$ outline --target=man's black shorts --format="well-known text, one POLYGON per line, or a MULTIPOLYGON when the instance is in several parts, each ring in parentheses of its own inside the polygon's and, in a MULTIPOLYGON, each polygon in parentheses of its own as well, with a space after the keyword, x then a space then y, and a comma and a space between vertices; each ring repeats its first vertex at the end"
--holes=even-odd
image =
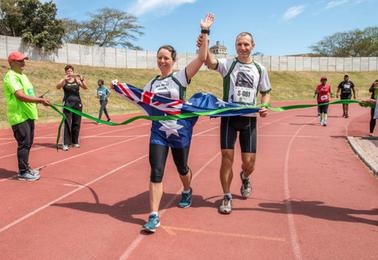
POLYGON ((234 117, 221 117, 221 149, 234 149, 235 144, 237 136, 237 132, 239 132, 239 140, 242 153, 256 153, 256 117, 245 117, 238 116, 234 117))

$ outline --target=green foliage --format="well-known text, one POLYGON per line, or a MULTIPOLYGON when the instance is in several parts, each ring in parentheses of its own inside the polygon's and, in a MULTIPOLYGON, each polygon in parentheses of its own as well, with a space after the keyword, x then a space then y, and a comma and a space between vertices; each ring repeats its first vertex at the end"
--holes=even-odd
POLYGON ((357 30, 346 32, 341 33, 337 33, 327 37, 314 45, 310 48, 317 54, 323 56, 346 57, 374 57, 378 56, 378 27, 369 27, 363 30, 357 30))
POLYGON ((21 37, 23 41, 41 49, 43 51, 49 52, 58 48, 62 43, 62 38, 65 33, 62 20, 56 19, 57 10, 56 5, 52 1, 44 3, 42 3, 38 0, 1 0, 0 5, 0 34, 10 36, 21 37))
POLYGON ((131 43, 130 40, 137 40, 139 35, 140 37, 144 33, 140 31, 143 27, 137 24, 137 18, 125 12, 119 10, 108 8, 104 8, 97 11, 97 13, 91 13, 89 21, 80 22, 73 20, 65 20, 64 23, 67 33, 64 37, 65 42, 88 45, 95 45, 107 47, 122 46, 127 48, 140 50, 141 48, 131 43))

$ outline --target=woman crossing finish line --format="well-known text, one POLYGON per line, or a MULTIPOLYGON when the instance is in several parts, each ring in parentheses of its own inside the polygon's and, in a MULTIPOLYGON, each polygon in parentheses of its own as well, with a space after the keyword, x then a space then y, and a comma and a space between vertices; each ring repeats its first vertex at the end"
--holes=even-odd
MULTIPOLYGON (((143 227, 147 232, 155 232, 156 228, 160 226, 160 220, 158 211, 163 192, 163 186, 162 181, 169 148, 171 148, 174 161, 184 188, 181 199, 178 206, 182 208, 190 207, 192 199, 192 190, 191 185, 192 173, 187 163, 192 134, 192 130, 197 118, 193 118, 180 120, 154 121, 152 123, 149 150, 149 160, 151 168, 149 191, 150 193, 150 207, 151 211, 148 221, 143 227)), ((206 59, 208 44, 208 38, 209 30, 214 20, 213 14, 207 14, 204 20, 200 22, 201 30, 201 36, 204 43, 199 49, 197 57, 192 61, 183 69, 173 73, 173 68, 176 61, 176 51, 172 46, 168 45, 161 46, 157 52, 157 64, 160 71, 160 74, 150 81, 144 88, 144 90, 171 98, 175 98, 183 100, 186 88, 195 74, 199 71, 206 59)))

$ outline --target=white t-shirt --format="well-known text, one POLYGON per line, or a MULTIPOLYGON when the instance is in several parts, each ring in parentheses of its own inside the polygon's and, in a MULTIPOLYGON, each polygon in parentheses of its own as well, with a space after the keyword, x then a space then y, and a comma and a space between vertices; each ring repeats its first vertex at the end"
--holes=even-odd
MULTIPOLYGON (((257 104, 256 100, 258 92, 267 92, 271 90, 271 86, 266 68, 258 62, 242 63, 238 59, 235 66, 230 75, 230 81, 225 83, 228 85, 228 97, 226 97, 226 101, 236 103, 255 106, 257 104), (260 78, 260 74, 255 64, 257 63, 261 69, 261 80, 260 78)), ((233 62, 237 59, 233 58, 231 59, 218 59, 218 63, 217 70, 224 78, 229 71, 233 62)))
POLYGON ((179 99, 180 97, 180 86, 176 83, 172 77, 174 77, 181 85, 181 86, 186 88, 189 83, 190 83, 187 79, 186 73, 186 69, 185 68, 181 70, 176 72, 175 72, 168 76, 164 78, 157 78, 153 79, 145 85, 144 90, 158 94, 168 98, 172 98, 179 99))

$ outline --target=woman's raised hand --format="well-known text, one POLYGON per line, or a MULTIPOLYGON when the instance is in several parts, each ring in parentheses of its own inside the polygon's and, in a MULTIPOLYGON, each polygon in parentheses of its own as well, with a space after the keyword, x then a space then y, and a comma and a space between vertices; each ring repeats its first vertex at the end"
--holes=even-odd
POLYGON ((201 19, 200 27, 201 25, 201 29, 209 30, 208 29, 210 28, 214 21, 214 14, 210 13, 208 13, 202 21, 201 19))

